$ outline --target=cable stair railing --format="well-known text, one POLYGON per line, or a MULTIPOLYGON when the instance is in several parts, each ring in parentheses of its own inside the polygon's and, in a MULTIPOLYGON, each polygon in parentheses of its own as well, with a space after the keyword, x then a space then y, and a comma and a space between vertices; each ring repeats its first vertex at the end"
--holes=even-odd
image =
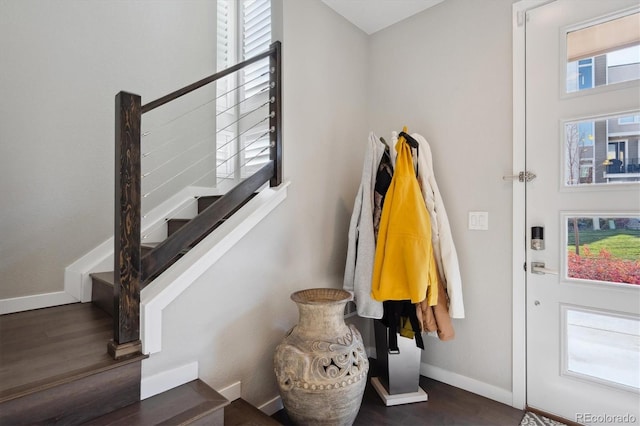
POLYGON ((265 186, 277 187, 282 181, 281 57, 281 43, 275 41, 267 51, 143 105, 140 96, 122 91, 116 95, 115 138, 115 202, 113 298, 114 335, 108 346, 109 355, 117 359, 141 353, 140 326, 140 291, 173 262, 210 233, 265 186), (224 188, 223 193, 210 197, 196 195, 202 211, 182 223, 163 240, 145 244, 149 236, 164 232, 159 228, 167 227, 168 218, 143 231, 143 203, 158 204, 180 188, 224 188), (162 107, 169 110, 169 118, 159 114, 158 123, 149 130, 142 128, 144 119, 162 107), (180 103, 187 96, 197 94, 205 99, 183 110, 183 105, 171 107, 180 103), (243 84, 263 84, 263 88, 248 95, 243 94, 243 84), (193 132, 194 142, 187 146, 184 136, 193 132), (255 75, 255 70, 246 69, 262 65, 266 70, 255 75), (169 175, 161 176, 166 170, 172 170, 169 175), (251 72, 251 78, 243 78, 251 72), (212 141, 216 149, 210 147, 212 141))

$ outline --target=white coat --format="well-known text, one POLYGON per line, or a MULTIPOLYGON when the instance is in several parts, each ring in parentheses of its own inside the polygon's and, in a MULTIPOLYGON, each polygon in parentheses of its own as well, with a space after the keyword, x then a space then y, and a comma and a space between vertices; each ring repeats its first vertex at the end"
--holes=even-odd
POLYGON ((462 290, 462 283, 458 259, 448 219, 442 198, 436 182, 433 167, 432 155, 429 144, 423 136, 415 133, 410 135, 419 142, 418 162, 418 178, 420 182, 422 192, 431 219, 433 248, 436 261, 441 278, 445 284, 449 299, 449 313, 451 318, 465 318, 462 290))
POLYGON ((373 222, 374 193, 377 170, 385 150, 385 146, 372 131, 369 136, 360 185, 356 197, 349 227, 347 255, 343 288, 353 293, 358 315, 362 317, 380 319, 383 315, 383 303, 373 299, 371 295, 373 267, 376 247, 373 222))

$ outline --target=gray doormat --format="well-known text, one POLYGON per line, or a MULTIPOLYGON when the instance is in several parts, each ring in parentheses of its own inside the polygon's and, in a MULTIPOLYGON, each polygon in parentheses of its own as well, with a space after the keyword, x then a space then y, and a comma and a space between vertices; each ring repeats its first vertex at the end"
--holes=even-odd
POLYGON ((520 423, 520 426, 566 426, 566 424, 548 418, 541 415, 530 412, 527 411, 524 416, 520 423))

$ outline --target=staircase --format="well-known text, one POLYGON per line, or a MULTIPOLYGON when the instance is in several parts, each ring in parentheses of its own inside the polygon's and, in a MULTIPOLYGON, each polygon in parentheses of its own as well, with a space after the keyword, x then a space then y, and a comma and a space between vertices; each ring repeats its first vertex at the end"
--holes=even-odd
POLYGON ((230 404, 225 398, 200 380, 195 380, 140 402, 141 362, 147 356, 139 355, 114 361, 107 353, 105 343, 112 335, 113 319, 101 309, 90 303, 73 304, 11 314, 0 316, 0 335, 2 342, 0 349, 0 425, 8 425, 146 425, 217 425, 280 424, 241 399, 230 404))
MULTIPOLYGON (((92 303, 100 308, 112 316, 114 311, 114 302, 113 300, 115 279, 113 270, 106 272, 97 272, 91 274, 92 282, 92 303)), ((255 197, 256 193, 252 193, 249 197, 206 232, 187 248, 182 250, 157 273, 146 282, 141 283, 142 288, 180 259, 190 249, 221 225, 248 202, 255 197)), ((192 219, 187 219, 171 218, 166 221, 167 231, 167 236, 169 237, 177 232, 183 227, 187 225, 192 219)), ((215 203, 222 196, 203 196, 197 198, 197 214, 201 213, 215 203)), ((152 242, 141 245, 141 255, 143 256, 155 248, 160 242, 152 242)))
MULTIPOLYGON (((106 352, 106 342, 113 337, 114 283, 114 271, 92 274, 92 303, 79 303, 11 314, 0 316, 0 425, 167 425, 276 425, 280 424, 240 398, 231 403, 201 380, 195 380, 140 402, 141 364, 146 355, 137 354, 115 360, 106 352)), ((188 223, 189 219, 171 219, 167 221, 168 237, 188 223)), ((197 198, 198 213, 202 212, 221 197, 215 196, 197 198)), ((253 197, 251 196, 216 225, 209 232, 215 229, 253 197)), ((180 259, 181 253, 165 266, 164 270, 180 259)), ((152 249, 157 243, 143 246, 143 253, 152 249)))
POLYGON ((116 96, 116 138, 114 270, 92 274, 92 303, 78 303, 10 314, 0 316, 0 425, 224 425, 280 424, 241 399, 231 403, 201 380, 195 380, 141 401, 141 362, 148 357, 141 353, 140 328, 140 290, 154 280, 252 199, 265 184, 274 187, 281 184, 281 76, 280 44, 276 41, 268 51, 144 105, 138 95, 122 92, 116 96), (197 215, 191 219, 170 218, 166 220, 167 238, 159 243, 141 245, 141 177, 140 125, 142 115, 263 59, 270 63, 268 94, 266 122, 270 125, 264 135, 269 137, 269 160, 253 173, 239 174, 236 185, 221 196, 197 198, 197 215))
POLYGON ((140 355, 114 361, 107 353, 105 343, 112 335, 113 321, 111 317, 90 304, 73 304, 0 316, 0 331, 2 339, 0 350, 0 425, 46 424, 79 424, 92 418, 120 408, 138 401, 140 396, 141 362, 145 357, 140 355))

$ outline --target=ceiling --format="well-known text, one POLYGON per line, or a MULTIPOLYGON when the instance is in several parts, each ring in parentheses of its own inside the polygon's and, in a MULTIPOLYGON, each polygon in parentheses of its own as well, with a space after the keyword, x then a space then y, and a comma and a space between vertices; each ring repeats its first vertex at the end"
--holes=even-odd
POLYGON ((370 35, 382 29, 444 1, 445 0, 321 0, 326 4, 348 20, 370 35))

